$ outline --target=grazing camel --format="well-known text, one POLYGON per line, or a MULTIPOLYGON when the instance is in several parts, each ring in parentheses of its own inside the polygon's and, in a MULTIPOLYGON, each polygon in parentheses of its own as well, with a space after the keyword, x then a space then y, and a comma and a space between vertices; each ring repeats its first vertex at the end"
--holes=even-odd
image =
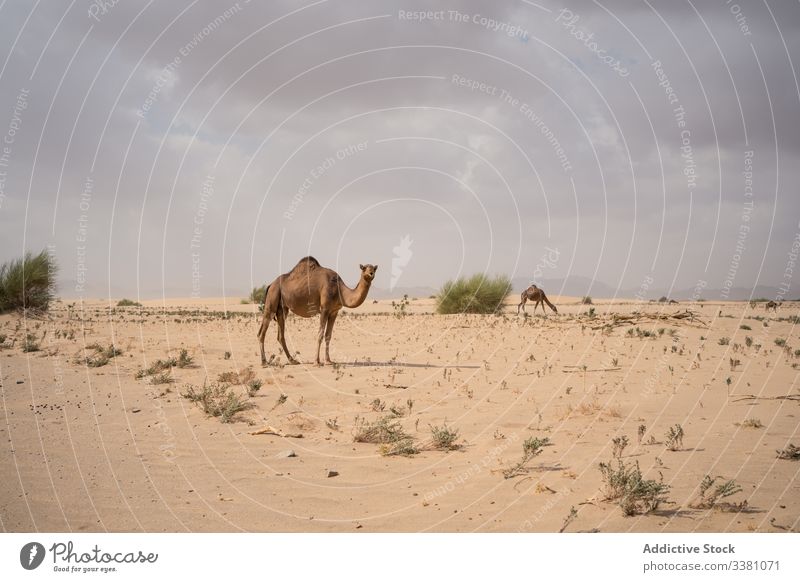
POLYGON ((557 309, 547 298, 543 290, 532 284, 531 286, 521 293, 521 301, 518 306, 518 315, 521 307, 523 312, 525 312, 525 305, 528 300, 535 302, 534 309, 534 314, 538 305, 542 304, 542 311, 546 313, 545 308, 543 303, 545 303, 556 313, 558 313, 557 309))
POLYGON ((291 364, 298 363, 289 352, 285 340, 285 321, 290 310, 301 317, 311 317, 320 314, 320 327, 317 342, 316 364, 321 366, 320 351, 323 336, 325 340, 325 359, 327 363, 333 363, 330 358, 329 349, 333 327, 339 311, 342 307, 355 308, 361 305, 365 300, 377 269, 376 265, 360 265, 361 277, 355 289, 347 287, 336 272, 321 266, 317 260, 310 256, 301 259, 290 272, 279 276, 267 286, 262 322, 257 335, 260 343, 262 366, 267 364, 264 348, 265 337, 271 321, 274 317, 278 325, 278 340, 291 364))
POLYGON ((782 306, 782 302, 769 301, 766 305, 765 307, 765 311, 769 311, 771 309, 775 312, 776 312, 778 307, 782 306))

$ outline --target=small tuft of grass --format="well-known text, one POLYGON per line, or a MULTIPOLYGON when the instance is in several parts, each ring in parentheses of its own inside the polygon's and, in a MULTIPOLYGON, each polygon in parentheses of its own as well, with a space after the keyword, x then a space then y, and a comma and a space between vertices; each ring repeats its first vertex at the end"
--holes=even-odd
MULTIPOLYGON (((270 410, 270 413, 273 409, 274 410, 285 403, 288 399, 288 395, 281 393, 276 402, 270 410)), ((301 398, 301 406, 302 404, 302 396, 301 398)))
POLYGON ((521 460, 514 465, 502 471, 504 478, 508 479, 528 472, 527 463, 540 454, 545 446, 549 445, 550 441, 548 437, 541 438, 535 437, 529 437, 523 444, 523 454, 521 460))
POLYGON ((247 393, 249 397, 254 397, 258 392, 261 388, 263 384, 262 380, 258 379, 251 379, 247 384, 247 393))
POLYGON ((124 298, 120 300, 119 300, 117 304, 118 307, 142 307, 141 303, 125 298, 124 298))
POLYGON ((35 335, 31 333, 28 333, 23 344, 22 349, 23 353, 36 352, 40 350, 40 346, 36 339, 35 335))
POLYGON ((792 444, 788 444, 786 448, 780 450, 776 450, 777 458, 787 460, 800 460, 800 447, 796 446, 792 444))
POLYGON ((177 367, 178 361, 174 358, 168 358, 164 360, 157 360, 147 368, 141 369, 136 373, 135 378, 140 379, 149 376, 153 376, 165 371, 171 372, 172 368, 177 367))
POLYGON ((621 458, 625 448, 628 446, 629 442, 627 435, 621 435, 623 436, 616 437, 612 439, 613 447, 612 455, 616 458, 621 458))
POLYGON ((752 330, 751 326, 744 324, 743 324, 739 326, 739 329, 748 331, 752 330))
POLYGON ((764 427, 760 420, 756 418, 749 418, 740 424, 742 428, 746 428, 759 429, 764 427))
POLYGON ((106 365, 114 358, 122 354, 123 352, 112 344, 105 348, 98 343, 87 345, 86 350, 94 352, 92 354, 81 359, 79 358, 77 363, 84 364, 89 367, 101 367, 106 365))
POLYGON ((246 385, 251 381, 255 379, 255 372, 250 368, 245 368, 239 371, 229 371, 223 372, 218 375, 218 381, 222 383, 238 385, 246 385))
POLYGON ((592 305, 593 301, 591 296, 583 296, 581 300, 581 304, 586 305, 592 305))
POLYGON ((565 518, 559 531, 559 533, 563 533, 572 522, 577 518, 578 512, 574 506, 571 506, 570 510, 568 514, 565 518))
POLYGON ((774 341, 775 345, 779 347, 784 347, 786 344, 786 339, 782 338, 776 338, 774 341))
POLYGON ((726 346, 730 344, 730 338, 728 337, 722 337, 718 339, 718 344, 722 346, 726 346))
POLYGON ((667 448, 671 451, 679 451, 683 446, 683 438, 685 434, 681 424, 677 424, 671 427, 670 427, 665 436, 665 443, 667 448))
POLYGON ((151 384, 156 385, 166 384, 173 383, 174 381, 169 370, 153 375, 151 378, 151 384))
POLYGON ((400 418, 406 415, 408 411, 407 411, 405 407, 397 405, 392 405, 389 409, 389 414, 393 417, 400 418))
POLYGON ((190 356, 188 350, 184 349, 181 349, 177 360, 177 367, 182 368, 186 368, 192 366, 194 360, 192 356, 190 356))
POLYGON ((405 294, 402 299, 396 302, 394 300, 390 303, 394 311, 394 316, 399 319, 403 318, 408 315, 407 310, 409 303, 408 295, 405 294))
POLYGON ((398 441, 394 443, 381 445, 380 450, 381 454, 385 456, 412 456, 417 454, 421 451, 414 441, 412 437, 398 441))

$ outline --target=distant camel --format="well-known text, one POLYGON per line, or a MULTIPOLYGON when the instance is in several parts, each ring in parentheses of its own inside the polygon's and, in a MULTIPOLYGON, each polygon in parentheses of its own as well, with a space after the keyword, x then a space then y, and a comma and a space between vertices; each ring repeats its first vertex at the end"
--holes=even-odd
POLYGON ((538 305, 542 304, 542 311, 546 313, 543 303, 545 303, 556 313, 558 313, 557 309, 547 298, 543 290, 532 284, 531 286, 521 293, 521 301, 518 306, 518 315, 521 307, 523 312, 525 312, 525 305, 527 301, 535 302, 534 309, 534 314, 538 305))
POLYGON ((769 301, 766 305, 765 307, 765 311, 769 311, 771 309, 775 312, 776 312, 778 307, 782 306, 782 302, 769 301))
POLYGON ((279 276, 267 286, 262 322, 258 334, 260 344, 262 365, 267 363, 264 347, 265 337, 270 323, 274 316, 278 324, 278 339, 290 363, 294 365, 298 363, 289 352, 285 340, 285 322, 289 311, 306 318, 320 314, 320 328, 318 333, 316 363, 321 366, 320 349, 323 337, 325 338, 325 359, 327 363, 334 363, 330 360, 329 349, 333 327, 339 311, 342 307, 355 308, 360 306, 365 300, 377 269, 376 265, 360 265, 361 277, 355 289, 351 289, 345 285, 337 273, 321 266, 315 258, 309 257, 302 258, 290 272, 279 276))

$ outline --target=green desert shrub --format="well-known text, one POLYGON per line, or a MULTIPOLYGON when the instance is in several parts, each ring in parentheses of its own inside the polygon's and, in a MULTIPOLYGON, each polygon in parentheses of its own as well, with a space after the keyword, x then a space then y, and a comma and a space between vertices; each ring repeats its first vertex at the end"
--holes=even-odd
POLYGON ((451 429, 445 423, 441 426, 430 425, 432 440, 431 444, 432 448, 440 450, 455 450, 461 447, 455 442, 459 439, 459 431, 456 429, 451 429))
MULTIPOLYGON (((709 509, 719 506, 720 500, 742 492, 742 487, 736 483, 733 479, 727 481, 719 476, 712 478, 707 474, 702 481, 699 490, 699 494, 696 500, 690 504, 690 507, 701 509, 709 509)), ((746 501, 733 507, 743 508, 746 507, 746 501)))
POLYGON ((263 304, 265 300, 267 285, 261 285, 263 286, 253 288, 248 298, 250 302, 256 304, 256 305, 263 304))
POLYGON ((117 304, 118 307, 131 307, 136 306, 141 307, 141 303, 126 298, 122 298, 124 299, 119 300, 117 304))
POLYGON ((54 258, 44 250, 36 255, 27 252, 23 258, 4 263, 0 268, 0 313, 16 309, 27 309, 39 311, 46 311, 54 297, 56 282, 57 265, 54 258))
POLYGON ((176 363, 178 368, 185 368, 193 366, 193 358, 186 349, 180 349, 179 356, 176 363))
POLYGON ((106 365, 114 358, 122 354, 122 350, 111 344, 107 348, 97 343, 87 345, 85 351, 90 354, 78 359, 77 363, 86 365, 89 367, 101 367, 106 365))
POLYGON ((441 314, 472 313, 485 314, 496 314, 502 310, 504 300, 511 293, 511 281, 507 276, 501 275, 491 278, 484 274, 477 274, 467 278, 461 278, 446 282, 437 296, 437 311, 441 314))

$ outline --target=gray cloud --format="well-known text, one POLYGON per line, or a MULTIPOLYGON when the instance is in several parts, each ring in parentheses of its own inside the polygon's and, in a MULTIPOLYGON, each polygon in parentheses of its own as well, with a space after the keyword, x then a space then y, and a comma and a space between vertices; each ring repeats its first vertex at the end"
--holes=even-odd
POLYGON ((0 192, 0 261, 52 243, 62 268, 62 295, 136 295, 238 294, 285 269, 309 252, 355 280, 358 262, 380 263, 378 286, 388 287, 393 250, 406 235, 414 242, 399 285, 438 286, 447 278, 477 270, 529 278, 546 247, 559 249, 559 261, 546 277, 587 276, 623 289, 636 288, 649 275, 660 289, 722 286, 736 256, 736 286, 777 285, 783 281, 787 253, 800 227, 796 186, 800 171, 800 99, 793 60, 798 59, 800 8, 790 3, 676 2, 462 3, 348 2, 176 2, 156 5, 122 0, 104 11, 86 0, 73 5, 6 3, 0 13, 0 140, 15 125, 0 192), (747 151, 753 151, 753 209, 748 210, 743 173, 747 151), (678 101, 671 103, 652 62, 657 61, 678 101), (436 19, 419 22, 406 15, 417 10, 437 11, 436 19), (78 264, 86 264, 87 286, 76 290, 78 264), (685 109, 685 128, 678 127, 674 107, 685 109), (25 109, 16 107, 24 89, 25 109))

